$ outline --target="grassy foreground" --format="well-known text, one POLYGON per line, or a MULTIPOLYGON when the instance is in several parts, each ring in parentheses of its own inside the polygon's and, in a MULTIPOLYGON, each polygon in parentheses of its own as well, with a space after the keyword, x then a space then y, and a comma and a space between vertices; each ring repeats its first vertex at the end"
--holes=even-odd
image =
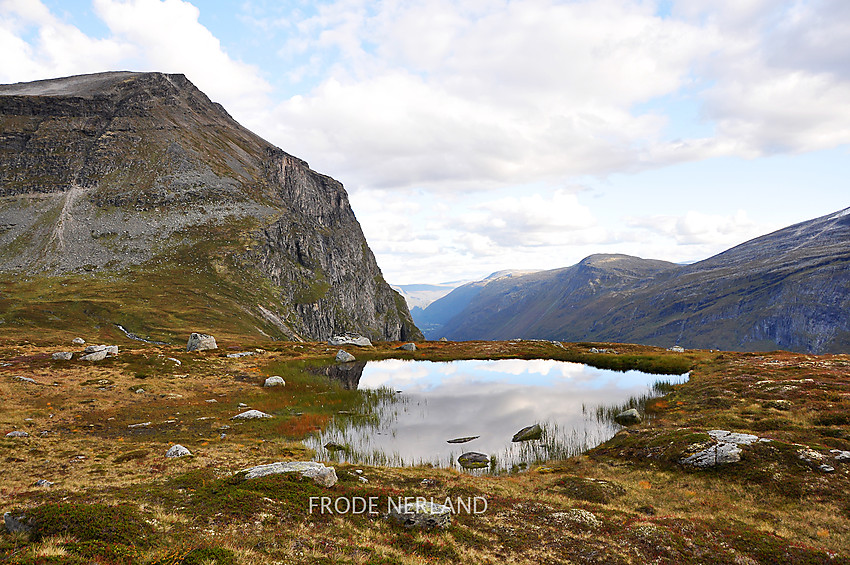
POLYGON ((99 362, 51 360, 52 352, 75 349, 65 340, 0 341, 0 512, 25 509, 38 525, 30 534, 0 533, 0 562, 23 564, 59 563, 150 564, 378 563, 850 563, 850 461, 837 460, 835 450, 850 452, 850 356, 773 353, 668 352, 657 348, 615 344, 564 344, 564 348, 545 342, 424 342, 414 354, 397 351, 398 343, 381 343, 370 349, 347 348, 361 360, 391 357, 442 360, 477 358, 547 358, 586 362, 602 367, 665 373, 691 370, 691 380, 646 407, 654 416, 650 423, 622 430, 611 440, 579 458, 549 462, 526 472, 497 476, 473 476, 451 470, 423 467, 391 468, 335 464, 340 483, 327 489, 289 475, 245 480, 238 470, 273 461, 308 460, 311 455, 298 440, 326 425, 339 412, 363 409, 364 397, 305 370, 308 366, 331 364, 337 349, 321 343, 219 341, 220 350, 186 354, 184 347, 144 344, 115 336, 122 353, 99 362), (457 512, 447 530, 411 531, 384 519, 387 501, 402 496, 457 500, 486 499, 484 513, 457 512), (740 462, 705 470, 692 469, 679 461, 711 444, 709 429, 748 433, 772 440, 744 447, 740 462), (309 513, 311 497, 376 500, 376 513, 309 513), (275 414, 272 419, 239 423, 230 420, 241 404, 275 414), (190 448, 194 456, 168 460, 164 453, 175 442, 190 448), (288 383, 282 388, 262 389, 265 377, 280 374, 288 383), (250 350, 254 355, 230 359, 224 354, 250 350), (15 430, 28 432, 29 437, 4 437, 15 430), (615 349, 617 353, 590 353, 590 348, 615 349), (38 479, 52 481, 54 486, 34 486, 38 479))

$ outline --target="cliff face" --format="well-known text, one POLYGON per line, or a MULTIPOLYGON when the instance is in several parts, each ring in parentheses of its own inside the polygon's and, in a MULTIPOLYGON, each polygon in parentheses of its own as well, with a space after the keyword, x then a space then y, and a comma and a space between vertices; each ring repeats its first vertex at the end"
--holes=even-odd
POLYGON ((374 339, 404 340, 420 338, 401 297, 385 283, 340 183, 310 169, 306 163, 282 151, 237 124, 221 106, 212 102, 182 75, 117 72, 0 86, 0 273, 4 273, 6 323, 37 326, 45 309, 70 325, 124 322, 153 334, 171 334, 190 326, 226 331, 262 333, 274 337, 326 339, 332 333, 357 332, 374 339), (91 304, 82 315, 67 307, 71 302, 91 304))
MULTIPOLYGON (((528 275, 488 285, 431 335, 444 335, 451 339, 487 339, 536 338, 572 341, 607 341, 726 350, 787 350, 813 352, 850 352, 850 247, 850 208, 757 238, 704 261, 685 266, 622 256, 591 256, 575 266, 528 275)), ((429 309, 452 300, 451 294, 432 304, 429 309)))

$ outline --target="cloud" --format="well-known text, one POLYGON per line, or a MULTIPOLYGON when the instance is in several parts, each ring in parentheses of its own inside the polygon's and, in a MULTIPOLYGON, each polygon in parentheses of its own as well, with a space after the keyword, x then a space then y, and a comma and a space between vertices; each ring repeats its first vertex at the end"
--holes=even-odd
POLYGON ((200 10, 189 2, 178 0, 94 0, 93 5, 96 13, 109 28, 111 33, 133 49, 133 62, 138 66, 137 70, 144 70, 186 74, 191 81, 214 100, 225 105, 234 116, 258 115, 269 103, 267 96, 270 90, 268 83, 261 78, 259 69, 231 58, 222 47, 220 41, 198 21, 200 10))
POLYGON ((646 230, 671 239, 679 246, 698 246, 707 245, 723 248, 737 244, 767 232, 765 227, 751 220, 745 211, 739 209, 733 214, 708 214, 691 210, 682 215, 676 216, 659 215, 650 217, 625 219, 628 227, 646 230))
POLYGON ((131 51, 127 45, 113 39, 96 39, 88 36, 75 27, 54 16, 40 0, 1 0, 0 5, 0 50, 4 62, 0 66, 0 83, 20 82, 95 72, 113 69, 131 51))

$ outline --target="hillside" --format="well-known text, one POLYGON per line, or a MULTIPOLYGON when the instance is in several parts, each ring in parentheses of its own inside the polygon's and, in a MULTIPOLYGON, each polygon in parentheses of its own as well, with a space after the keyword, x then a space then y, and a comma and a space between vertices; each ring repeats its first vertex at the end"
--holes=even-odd
MULTIPOLYGON (((528 275, 486 286, 434 332, 456 340, 485 339, 535 338, 571 341, 612 341, 664 346, 680 345, 687 348, 718 348, 726 350, 766 350, 781 349, 819 353, 850 351, 850 323, 845 315, 850 304, 850 209, 788 227, 742 244, 709 259, 686 266, 622 256, 592 256, 571 267, 528 275)), ((428 307, 437 310, 464 296, 452 293, 428 307)))
POLYGON ((421 337, 402 298, 386 284, 363 235, 342 185, 245 129, 180 74, 111 72, 0 86, 0 309, 5 330, 28 333, 47 326, 71 332, 96 329, 110 333, 116 323, 139 335, 168 340, 189 330, 295 339, 324 339, 334 333, 349 331, 388 341, 421 337))

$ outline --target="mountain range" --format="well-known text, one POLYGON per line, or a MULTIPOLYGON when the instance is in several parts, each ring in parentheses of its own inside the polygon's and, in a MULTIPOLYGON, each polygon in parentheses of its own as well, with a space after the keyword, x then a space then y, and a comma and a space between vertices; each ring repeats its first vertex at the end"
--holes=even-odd
POLYGON ((47 327, 70 333, 112 330, 119 325, 135 334, 168 340, 191 331, 282 339, 326 339, 335 333, 358 333, 377 340, 421 339, 403 299, 385 281, 352 210, 342 183, 311 170, 307 163, 281 150, 238 124, 221 105, 214 103, 181 74, 109 72, 0 86, 0 331, 35 331, 47 327))
POLYGON ((413 315, 431 340, 443 337, 455 340, 533 338, 580 342, 585 341, 624 342, 663 346, 750 351, 781 349, 817 353, 850 351, 850 208, 791 226, 741 244, 706 260, 686 265, 622 255, 591 255, 574 266, 511 277, 494 277, 462 286, 413 315))

